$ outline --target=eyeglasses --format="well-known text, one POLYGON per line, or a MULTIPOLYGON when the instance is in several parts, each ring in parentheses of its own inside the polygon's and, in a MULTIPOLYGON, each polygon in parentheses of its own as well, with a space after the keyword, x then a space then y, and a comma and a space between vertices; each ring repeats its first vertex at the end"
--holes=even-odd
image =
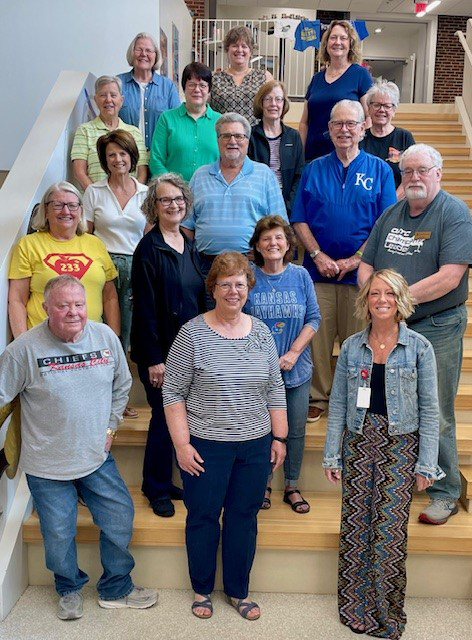
POLYGON ((265 104, 269 104, 275 102, 276 104, 280 104, 284 103, 284 97, 279 96, 275 97, 271 97, 267 96, 263 98, 262 102, 265 104))
POLYGON ((345 35, 330 35, 328 39, 330 42, 334 42, 338 40, 339 40, 342 42, 346 42, 349 40, 349 36, 345 35))
POLYGON ((389 103, 371 102, 369 106, 371 106, 377 111, 383 108, 383 109, 387 111, 391 111, 396 106, 392 103, 389 103))
POLYGON ((410 178, 414 175, 415 171, 419 176, 424 176, 428 175, 430 170, 436 167, 436 165, 434 165, 428 168, 424 167, 420 167, 417 169, 408 168, 403 170, 400 170, 401 175, 405 177, 410 178))
POLYGON ((155 53, 156 52, 152 49, 135 48, 134 51, 135 53, 140 54, 144 54, 149 56, 155 53))
POLYGON ((77 211, 80 207, 80 203, 70 203, 59 201, 58 201, 52 200, 54 201, 50 201, 46 202, 46 206, 51 205, 54 211, 62 211, 64 207, 68 207, 69 211, 73 212, 77 211))
POLYGON ((180 206, 184 204, 185 204, 185 200, 184 196, 180 195, 173 198, 169 197, 161 197, 156 199, 165 207, 169 207, 173 202, 180 206))
POLYGON ((355 129, 357 125, 361 123, 360 121, 350 121, 352 120, 346 121, 336 120, 334 121, 330 121, 330 123, 329 123, 333 129, 342 129, 344 125, 345 126, 346 126, 348 130, 353 130, 355 129))
POLYGON ((216 286, 220 287, 223 292, 227 292, 231 290, 233 287, 239 292, 245 291, 248 287, 249 286, 245 283, 239 283, 241 282, 235 283, 224 282, 222 283, 216 283, 216 286))
POLYGON ((200 83, 190 81, 186 83, 186 88, 191 89, 189 90, 194 90, 198 87, 201 91, 205 91, 209 89, 209 87, 208 83, 204 82, 198 82, 200 83))
POLYGON ((223 133, 218 135, 218 139, 219 137, 225 141, 229 141, 232 137, 233 138, 238 142, 242 142, 245 138, 247 138, 246 134, 240 133, 223 133))

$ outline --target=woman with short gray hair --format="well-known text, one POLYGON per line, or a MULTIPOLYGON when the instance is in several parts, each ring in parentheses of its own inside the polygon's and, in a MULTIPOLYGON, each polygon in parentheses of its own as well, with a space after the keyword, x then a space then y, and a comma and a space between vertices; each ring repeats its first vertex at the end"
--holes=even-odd
POLYGON ((119 115, 127 124, 137 126, 144 137, 146 148, 150 149, 155 128, 162 112, 180 106, 180 100, 177 88, 170 79, 157 73, 162 63, 162 58, 159 46, 155 39, 150 33, 140 32, 133 39, 128 48, 126 58, 132 70, 118 75, 123 85, 123 91, 124 103, 121 108, 119 115))
POLYGON ((94 100, 99 110, 99 115, 94 119, 79 126, 75 134, 71 152, 73 176, 83 191, 91 184, 107 177, 106 173, 100 165, 97 149, 97 141, 103 135, 118 129, 126 131, 132 135, 138 148, 139 156, 137 164, 136 178, 142 183, 146 183, 149 158, 141 132, 136 127, 125 123, 118 115, 124 100, 121 87, 121 81, 118 77, 110 76, 101 76, 96 80, 94 100))
POLYGON ((172 517, 175 512, 172 500, 182 498, 182 491, 172 484, 173 449, 163 409, 162 390, 167 355, 181 325, 205 310, 205 288, 200 266, 200 258, 193 242, 180 230, 180 224, 189 211, 192 201, 192 195, 187 183, 175 173, 166 173, 151 181, 142 210, 152 228, 140 241, 134 253, 132 267, 133 309, 131 335, 131 359, 137 363, 139 377, 145 389, 148 403, 152 410, 144 458, 142 490, 155 514, 162 517, 172 517))
POLYGON ((366 95, 368 112, 371 119, 371 127, 366 130, 365 136, 359 146, 365 151, 386 161, 392 169, 396 187, 398 199, 402 198, 404 194, 401 184, 401 177, 399 163, 402 152, 415 143, 414 138, 410 131, 394 126, 392 121, 399 103, 400 93, 397 85, 392 82, 382 81, 377 81, 368 91, 366 95))

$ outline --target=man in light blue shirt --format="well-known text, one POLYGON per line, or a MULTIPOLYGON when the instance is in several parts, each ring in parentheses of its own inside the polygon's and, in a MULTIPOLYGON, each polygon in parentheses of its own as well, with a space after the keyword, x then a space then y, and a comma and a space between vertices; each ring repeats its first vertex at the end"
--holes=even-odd
POLYGON ((204 272, 208 271, 214 257, 224 251, 229 250, 246 254, 250 251, 249 242, 258 220, 268 214, 279 214, 287 221, 286 210, 281 190, 274 173, 265 164, 254 162, 247 158, 247 153, 251 129, 247 120, 241 115, 234 113, 227 113, 220 117, 215 125, 217 134, 220 159, 215 163, 203 166, 195 172, 190 182, 194 198, 191 214, 181 225, 190 237, 195 236, 197 248, 203 258, 204 272))

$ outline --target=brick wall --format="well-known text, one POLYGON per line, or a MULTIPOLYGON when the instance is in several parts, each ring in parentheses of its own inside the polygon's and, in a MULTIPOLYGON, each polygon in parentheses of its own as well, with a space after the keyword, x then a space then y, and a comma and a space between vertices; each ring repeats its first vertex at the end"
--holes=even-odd
POLYGON ((192 48, 193 50, 193 45, 195 38, 195 19, 205 19, 205 0, 184 0, 191 14, 193 19, 192 38, 192 48))
POLYGON ((466 31, 467 16, 438 15, 438 28, 433 97, 433 103, 450 103, 454 102, 455 97, 462 94, 462 88, 464 61, 464 51, 456 35, 454 35, 457 30, 466 31))

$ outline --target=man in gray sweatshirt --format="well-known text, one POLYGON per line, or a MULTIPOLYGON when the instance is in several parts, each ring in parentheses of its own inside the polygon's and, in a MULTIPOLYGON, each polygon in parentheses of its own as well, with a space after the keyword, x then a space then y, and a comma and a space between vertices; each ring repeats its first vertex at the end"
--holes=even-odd
POLYGON ((87 320, 84 286, 75 278, 65 275, 50 280, 45 287, 44 306, 48 319, 20 336, 9 345, 0 357, 0 407, 10 401, 19 393, 21 404, 21 427, 22 441, 20 466, 25 473, 39 518, 44 542, 47 567, 54 572, 56 590, 59 595, 58 616, 62 619, 81 618, 83 611, 81 589, 88 581, 88 576, 78 568, 75 541, 78 497, 83 498, 100 530, 100 553, 104 571, 97 585, 100 606, 106 608, 148 608, 157 602, 157 591, 134 586, 130 576, 135 563, 128 549, 132 534, 134 510, 130 495, 116 467, 110 448, 126 404, 131 383, 131 376, 118 338, 108 326, 87 320))

